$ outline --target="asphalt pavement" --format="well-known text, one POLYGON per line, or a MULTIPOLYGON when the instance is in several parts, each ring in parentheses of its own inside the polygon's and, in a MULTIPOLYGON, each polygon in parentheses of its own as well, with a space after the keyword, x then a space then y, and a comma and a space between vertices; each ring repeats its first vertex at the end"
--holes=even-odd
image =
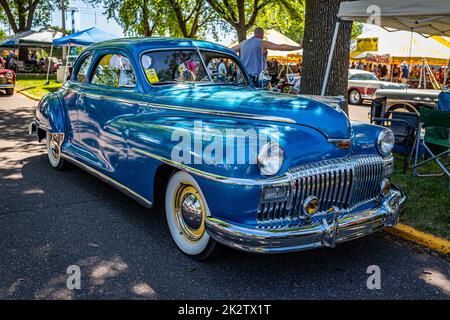
MULTIPOLYGON (((277 255, 265 255, 251 254, 225 249, 220 257, 208 262, 195 262, 181 253, 171 239, 163 212, 157 209, 148 210, 101 181, 77 168, 61 172, 51 169, 47 162, 44 144, 27 135, 27 125, 32 119, 35 102, 18 94, 8 97, 0 92, 0 299, 382 299, 450 299, 450 260, 381 232, 358 240, 339 245, 334 249, 324 249, 277 255), (67 289, 67 267, 77 265, 81 272, 81 289, 67 289), (367 289, 368 267, 374 265, 380 267, 381 289, 367 289)), ((359 114, 366 115, 368 110, 358 109, 359 114)))

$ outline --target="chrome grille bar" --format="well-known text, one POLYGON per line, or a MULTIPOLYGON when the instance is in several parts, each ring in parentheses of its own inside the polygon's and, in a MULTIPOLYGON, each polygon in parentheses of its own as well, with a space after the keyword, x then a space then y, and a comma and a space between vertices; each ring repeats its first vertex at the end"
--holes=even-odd
POLYGON ((283 201, 261 201, 258 211, 258 217, 257 222, 259 227, 268 228, 275 228, 287 226, 293 223, 299 223, 304 218, 302 207, 303 202, 308 196, 315 195, 319 200, 319 212, 324 212, 333 206, 350 211, 360 205, 379 198, 381 182, 385 175, 384 167, 392 163, 392 159, 386 160, 379 156, 373 155, 359 155, 345 158, 328 160, 303 165, 289 171, 290 183, 290 198, 283 201))

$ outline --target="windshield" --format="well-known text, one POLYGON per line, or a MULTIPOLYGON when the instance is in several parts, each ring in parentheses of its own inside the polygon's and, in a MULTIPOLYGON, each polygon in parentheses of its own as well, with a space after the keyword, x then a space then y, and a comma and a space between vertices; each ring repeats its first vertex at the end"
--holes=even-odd
POLYGON ((154 51, 143 54, 141 60, 142 65, 145 74, 150 84, 157 85, 176 83, 204 83, 242 85, 248 85, 248 82, 235 58, 221 53, 201 50, 199 56, 199 51, 194 49, 189 50, 176 50, 154 51))
POLYGON ((373 80, 378 81, 378 79, 374 74, 368 73, 356 73, 350 77, 350 80, 364 80, 362 81, 373 80))

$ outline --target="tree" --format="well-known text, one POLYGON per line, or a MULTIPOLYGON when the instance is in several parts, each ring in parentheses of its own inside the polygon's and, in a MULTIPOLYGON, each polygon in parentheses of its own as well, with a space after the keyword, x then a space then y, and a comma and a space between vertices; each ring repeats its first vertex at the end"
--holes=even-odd
POLYGON ((6 21, 9 25, 14 33, 30 30, 32 27, 45 26, 50 21, 53 1, 51 0, 0 0, 0 8, 6 18, 6 21))
POLYGON ((102 4, 106 11, 108 18, 113 18, 123 27, 126 34, 133 35, 138 35, 148 37, 156 35, 163 36, 169 33, 174 37, 196 38, 201 33, 206 31, 206 26, 217 18, 217 14, 206 4, 205 0, 84 0, 89 3, 94 4, 102 4))
MULTIPOLYGON (((344 0, 306 0, 305 23, 305 31, 303 45, 302 83, 301 88, 302 93, 316 95, 320 94, 324 78, 328 57, 330 50, 334 30, 340 3, 344 0)), ((348 68, 350 45, 352 29, 352 22, 342 21, 340 26, 330 75, 326 93, 328 95, 336 95, 347 96, 348 68)), ((348 112, 346 106, 344 111, 348 112)))
POLYGON ((302 42, 304 30, 304 0, 275 0, 272 5, 267 7, 264 11, 259 14, 254 25, 259 26, 267 30, 270 29, 274 29, 293 40, 299 43, 302 42))
POLYGON ((5 31, 1 29, 0 30, 0 41, 1 41, 6 38, 8 37, 5 31))
POLYGON ((216 11, 219 16, 226 21, 236 30, 238 37, 238 41, 241 42, 245 40, 247 36, 247 32, 253 27, 259 14, 273 1, 269 0, 255 0, 251 1, 239 0, 232 2, 228 0, 206 0, 210 5, 214 11, 216 11))
POLYGON ((168 2, 173 11, 177 27, 182 36, 186 38, 195 38, 200 29, 216 19, 216 13, 205 2, 205 0, 168 0, 168 2))
POLYGON ((124 29, 124 33, 130 35, 143 36, 148 37, 156 35, 163 35, 166 29, 166 24, 165 20, 167 16, 167 10, 166 1, 160 0, 88 0, 86 1, 92 4, 102 4, 106 11, 108 19, 113 18, 124 29))

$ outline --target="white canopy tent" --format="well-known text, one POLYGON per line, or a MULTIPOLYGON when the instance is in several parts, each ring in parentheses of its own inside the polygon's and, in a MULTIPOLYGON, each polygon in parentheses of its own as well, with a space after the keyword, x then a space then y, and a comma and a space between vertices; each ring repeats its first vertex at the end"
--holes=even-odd
POLYGON ((402 31, 391 32, 383 28, 373 26, 373 29, 358 36, 357 39, 378 38, 378 50, 376 51, 361 52, 355 51, 351 53, 352 58, 357 59, 363 57, 365 53, 369 53, 379 55, 388 55, 391 57, 408 57, 416 60, 420 60, 423 58, 427 58, 427 60, 438 59, 446 61, 450 58, 450 47, 440 42, 433 37, 426 38, 416 32, 402 31))
POLYGON ((338 19, 335 27, 324 80, 321 92, 322 95, 325 95, 335 47, 341 20, 353 21, 369 23, 378 22, 381 27, 399 30, 413 31, 421 34, 425 36, 439 35, 440 36, 450 36, 450 0, 363 0, 357 1, 341 2, 339 11, 337 15, 338 19))
MULTIPOLYGON (((285 44, 295 46, 300 46, 300 44, 289 38, 277 31, 272 29, 269 30, 265 32, 266 36, 266 40, 278 44, 285 44)), ((268 57, 286 57, 289 55, 295 54, 302 55, 302 50, 290 51, 289 51, 268 50, 268 57)))
MULTIPOLYGON (((300 44, 291 39, 277 31, 273 29, 265 30, 265 35, 264 39, 277 44, 285 44, 295 46, 300 46, 300 44)), ((285 58, 293 54, 302 55, 304 49, 299 49, 301 50, 289 51, 268 50, 268 57, 283 57, 285 58)), ((230 48, 236 45, 239 41, 233 41, 228 47, 230 48)), ((247 38, 254 36, 250 33, 248 33, 247 38)))
POLYGON ((376 20, 375 16, 379 7, 380 19, 380 26, 387 28, 391 28, 399 30, 413 30, 418 33, 429 36, 431 35, 450 36, 450 2, 447 0, 366 0, 362 1, 341 2, 338 18, 344 20, 348 20, 366 23, 372 19, 376 20))

